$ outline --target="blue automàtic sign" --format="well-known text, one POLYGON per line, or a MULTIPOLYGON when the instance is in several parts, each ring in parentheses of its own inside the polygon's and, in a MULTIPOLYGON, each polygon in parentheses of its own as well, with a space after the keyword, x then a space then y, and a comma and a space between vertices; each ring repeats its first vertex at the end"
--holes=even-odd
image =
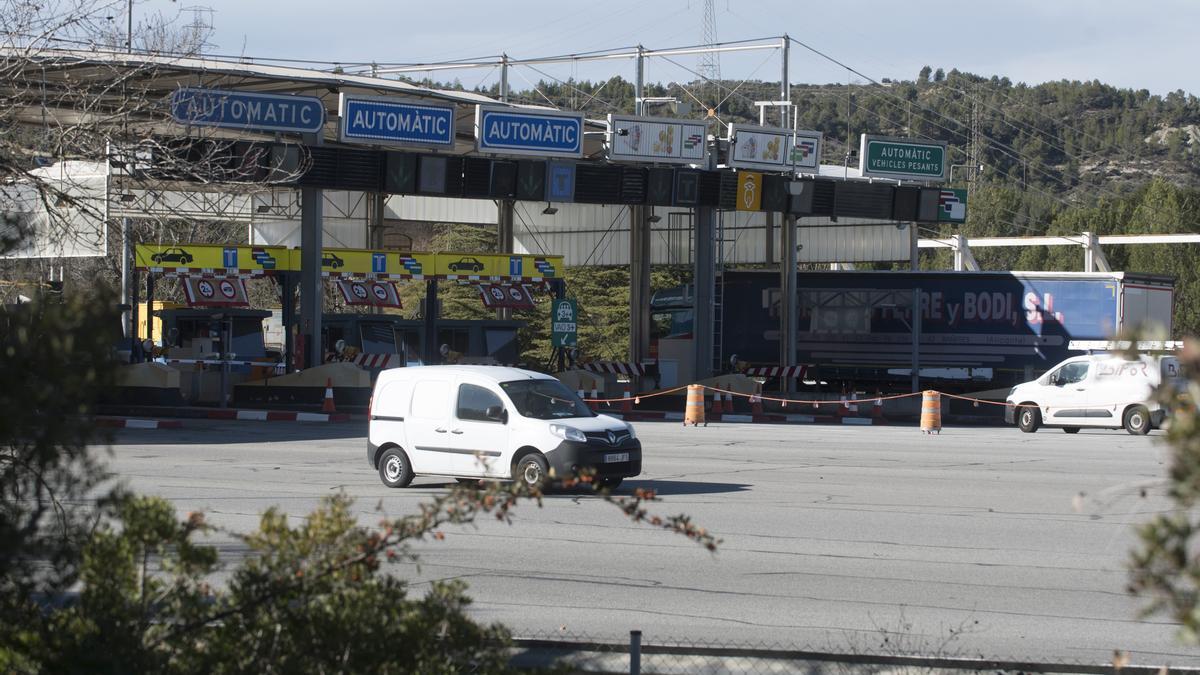
POLYGON ((267 94, 194 88, 179 88, 171 96, 171 110, 174 121, 185 125, 212 126, 251 131, 267 131, 291 133, 319 133, 325 124, 325 111, 321 100, 315 97, 267 94))
POLYGON ((534 111, 481 105, 477 107, 476 126, 477 150, 482 153, 571 157, 582 157, 583 147, 583 114, 552 111, 534 111))
POLYGON ((341 141, 377 144, 420 145, 439 147, 453 147, 455 140, 455 108, 453 104, 440 105, 408 102, 403 100, 372 97, 360 97, 342 94, 340 100, 340 117, 339 132, 341 141))

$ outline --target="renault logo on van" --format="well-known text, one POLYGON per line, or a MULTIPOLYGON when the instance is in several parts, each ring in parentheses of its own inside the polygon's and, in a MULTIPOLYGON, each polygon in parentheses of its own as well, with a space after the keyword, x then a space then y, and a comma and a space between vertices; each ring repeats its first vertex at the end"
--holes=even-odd
POLYGON ((607 436, 609 444, 611 445, 615 444, 616 440, 615 435, 611 430, 607 432, 607 436))

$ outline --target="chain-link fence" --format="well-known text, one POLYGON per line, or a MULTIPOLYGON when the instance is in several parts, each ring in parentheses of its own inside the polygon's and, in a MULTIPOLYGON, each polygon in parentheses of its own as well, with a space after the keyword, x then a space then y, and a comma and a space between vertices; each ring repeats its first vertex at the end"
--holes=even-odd
POLYGON ((980 673, 1029 673, 1097 675, 1200 675, 1200 666, 1134 663, 1123 652, 1115 652, 1110 661, 1103 663, 1003 660, 920 653, 867 653, 812 651, 781 644, 724 644, 709 642, 700 643, 670 638, 654 638, 633 630, 627 639, 596 639, 586 636, 561 633, 519 636, 514 641, 513 665, 532 670, 543 669, 565 673, 653 675, 769 675, 797 673, 807 675, 867 675, 881 673, 892 675, 974 675, 980 673))

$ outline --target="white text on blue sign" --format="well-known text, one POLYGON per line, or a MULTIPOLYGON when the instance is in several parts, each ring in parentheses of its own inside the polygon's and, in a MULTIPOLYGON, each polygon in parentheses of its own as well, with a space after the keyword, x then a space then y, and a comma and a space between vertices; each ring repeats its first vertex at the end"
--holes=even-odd
POLYGON ((534 114, 493 111, 483 111, 481 123, 480 149, 485 151, 500 149, 515 151, 525 151, 537 154, 556 154, 579 155, 582 150, 582 119, 577 117, 546 116, 534 114))
POLYGON ((274 95, 188 88, 177 89, 172 98, 172 115, 178 123, 194 125, 300 133, 316 133, 323 127, 325 119, 324 107, 319 99, 311 97, 274 95))
POLYGON ((344 119, 343 134, 347 140, 371 140, 401 143, 430 144, 452 146, 455 140, 454 107, 434 106, 346 98, 341 113, 344 119))

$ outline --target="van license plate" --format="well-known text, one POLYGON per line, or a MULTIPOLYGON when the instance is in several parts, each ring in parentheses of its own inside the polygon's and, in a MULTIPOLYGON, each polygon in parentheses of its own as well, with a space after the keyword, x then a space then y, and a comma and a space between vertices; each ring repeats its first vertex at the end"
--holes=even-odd
POLYGON ((612 463, 629 462, 629 453, 611 453, 605 455, 604 460, 605 463, 612 463))

